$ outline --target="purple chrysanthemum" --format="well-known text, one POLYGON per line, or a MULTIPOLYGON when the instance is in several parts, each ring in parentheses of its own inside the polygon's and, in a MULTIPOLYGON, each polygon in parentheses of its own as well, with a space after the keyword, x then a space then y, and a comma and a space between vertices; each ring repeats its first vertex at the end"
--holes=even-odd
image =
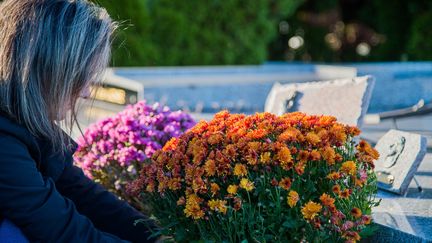
POLYGON ((156 150, 161 149, 166 142, 173 137, 177 137, 196 123, 190 115, 181 111, 172 111, 167 107, 163 107, 156 103, 152 106, 148 105, 144 100, 136 104, 128 106, 125 110, 112 117, 104 119, 88 127, 84 133, 84 136, 78 140, 78 148, 74 155, 75 163, 82 168, 87 176, 99 182, 113 191, 121 194, 125 192, 125 185, 136 177, 141 168, 141 165, 146 159, 151 157, 156 150))

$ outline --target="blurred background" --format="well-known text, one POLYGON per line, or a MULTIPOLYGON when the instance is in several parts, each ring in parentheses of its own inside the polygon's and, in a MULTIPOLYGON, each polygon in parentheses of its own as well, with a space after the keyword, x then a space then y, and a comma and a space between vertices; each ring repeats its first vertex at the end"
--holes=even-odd
POLYGON ((390 2, 379 0, 193 0, 186 1, 176 0, 97 0, 96 2, 108 9, 113 18, 121 22, 124 28, 117 37, 114 47, 113 66, 162 66, 260 64, 270 61, 338 62, 382 61, 416 61, 432 59, 432 33, 429 26, 432 21, 432 0, 395 0, 390 2))

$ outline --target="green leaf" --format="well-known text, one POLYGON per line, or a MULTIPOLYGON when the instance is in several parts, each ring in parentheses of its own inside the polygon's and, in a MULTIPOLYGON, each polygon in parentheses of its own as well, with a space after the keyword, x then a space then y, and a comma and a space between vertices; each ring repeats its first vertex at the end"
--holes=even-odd
POLYGON ((291 219, 287 220, 281 225, 286 228, 291 229, 296 227, 296 224, 294 220, 291 219))

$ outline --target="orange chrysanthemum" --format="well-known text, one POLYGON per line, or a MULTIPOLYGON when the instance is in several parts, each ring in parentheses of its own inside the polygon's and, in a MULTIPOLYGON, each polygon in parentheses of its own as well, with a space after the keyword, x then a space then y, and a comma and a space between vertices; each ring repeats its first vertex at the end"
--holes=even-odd
POLYGON ((287 190, 289 190, 291 186, 291 179, 289 178, 284 178, 279 182, 279 186, 284 189, 287 190))
POLYGON ((355 207, 351 210, 351 214, 356 218, 360 218, 362 216, 362 212, 359 208, 355 207))
POLYGON ((219 192, 220 188, 218 184, 216 183, 211 183, 211 190, 212 196, 214 196, 219 192))
POLYGON ((214 160, 210 159, 205 162, 205 168, 204 166, 207 176, 214 176, 216 173, 216 165, 214 160))
POLYGON ((333 193, 337 194, 338 196, 340 194, 341 190, 340 186, 338 185, 334 185, 332 188, 333 193))
POLYGON ((351 194, 351 190, 350 189, 346 189, 339 193, 340 198, 347 199, 348 199, 351 194))
POLYGON ((155 200, 173 200, 183 217, 207 227, 210 222, 216 222, 221 218, 219 214, 226 214, 229 210, 241 210, 244 202, 266 205, 260 213, 266 216, 268 202, 264 202, 271 192, 281 193, 277 198, 286 197, 286 208, 296 220, 307 221, 307 230, 323 231, 332 228, 337 230, 331 230, 332 237, 356 242, 357 234, 372 220, 368 215, 362 215, 362 210, 370 211, 371 205, 366 207, 364 190, 369 189, 370 176, 377 153, 367 142, 361 142, 357 147, 358 151, 353 151, 348 143, 360 131, 356 128, 337 123, 335 117, 325 116, 311 116, 298 112, 278 116, 268 113, 259 113, 251 116, 241 115, 232 115, 224 111, 219 113, 209 122, 203 121, 176 139, 172 140, 151 158, 152 163, 146 163, 136 186, 140 192, 146 189, 155 200), (302 193, 310 182, 322 184, 314 193, 302 193), (344 227, 347 220, 357 227, 344 227), (331 191, 324 191, 330 182, 331 191), (356 203, 352 202, 351 197, 356 198, 356 203), (354 207, 362 204, 361 209, 354 207))
POLYGON ((258 152, 261 146, 261 143, 259 142, 249 142, 248 145, 251 151, 256 152, 254 153, 258 152))
POLYGON ((337 180, 341 178, 341 176, 339 172, 333 172, 329 174, 328 174, 326 178, 332 180, 337 180))
POLYGON ((328 195, 329 194, 324 193, 320 196, 320 200, 323 205, 329 207, 333 207, 335 202, 335 199, 328 195))
POLYGON ((361 237, 360 236, 357 232, 353 231, 346 231, 348 232, 344 232, 342 235, 343 238, 350 242, 355 242, 360 241, 361 237))
POLYGON ((335 153, 334 149, 329 146, 324 147, 326 148, 321 149, 321 153, 323 158, 327 163, 329 165, 333 165, 335 162, 336 153, 335 153))
POLYGON ((247 169, 245 165, 243 164, 241 164, 237 163, 234 168, 234 175, 239 177, 243 177, 247 175, 247 169))
POLYGON ((321 211, 322 207, 319 203, 315 203, 315 202, 310 201, 304 205, 301 210, 302 213, 304 218, 308 220, 312 220, 315 216, 317 216, 320 211, 321 211))
POLYGON ((306 163, 304 162, 300 162, 296 164, 295 167, 295 171, 296 171, 298 175, 303 175, 306 165, 306 163))
POLYGON ((199 219, 203 217, 204 215, 204 211, 201 209, 200 204, 203 200, 195 194, 191 194, 187 196, 186 202, 186 206, 184 210, 184 212, 187 217, 191 217, 194 219, 199 219))
POLYGON ((285 131, 278 136, 278 141, 284 142, 288 142, 293 141, 293 142, 298 141, 298 137, 302 135, 301 134, 300 131, 295 128, 291 127, 288 127, 285 131))
POLYGON ((173 191, 179 190, 181 187, 181 178, 173 178, 168 181, 168 188, 173 191))
POLYGON ((337 142, 341 144, 345 143, 347 139, 347 135, 346 135, 344 126, 340 124, 335 124, 331 127, 330 132, 331 136, 333 136, 333 137, 337 142))
POLYGON ((321 158, 321 154, 316 150, 312 150, 309 155, 311 161, 319 161, 321 158))
POLYGON ((218 144, 222 142, 223 140, 223 135, 219 133, 215 133, 217 134, 212 134, 207 140, 208 143, 212 145, 218 144))
POLYGON ((246 135, 248 137, 246 138, 255 139, 260 139, 265 137, 266 135, 267 137, 268 131, 264 129, 256 129, 258 130, 254 130, 250 132, 246 135))
POLYGON ((295 206, 299 200, 299 195, 296 191, 292 190, 288 193, 287 202, 288 204, 291 208, 295 206))
POLYGON ((362 223, 366 225, 369 225, 372 221, 372 217, 368 215, 363 215, 362 218, 362 223))
POLYGON ((370 156, 375 160, 377 160, 379 158, 379 154, 377 150, 373 148, 370 144, 363 140, 361 140, 358 145, 357 148, 359 151, 360 152, 364 153, 370 156))
POLYGON ((277 155, 277 159, 278 159, 281 165, 281 166, 284 170, 288 170, 292 168, 293 163, 292 162, 292 157, 289 149, 285 146, 281 148, 277 155))
POLYGON ((322 141, 321 140, 319 136, 315 133, 313 132, 309 132, 308 134, 307 132, 306 139, 309 143, 313 145, 317 145, 317 144, 322 141))
POLYGON ((163 148, 163 151, 173 150, 176 149, 177 145, 179 141, 177 138, 173 138, 171 139, 166 143, 165 144, 163 148))
POLYGON ((340 170, 341 170, 341 172, 351 175, 355 175, 356 173, 356 165, 354 161, 347 161, 343 163, 340 170))
POLYGON ((300 163, 306 163, 308 160, 309 156, 309 152, 304 150, 301 150, 298 155, 298 158, 297 158, 300 163))

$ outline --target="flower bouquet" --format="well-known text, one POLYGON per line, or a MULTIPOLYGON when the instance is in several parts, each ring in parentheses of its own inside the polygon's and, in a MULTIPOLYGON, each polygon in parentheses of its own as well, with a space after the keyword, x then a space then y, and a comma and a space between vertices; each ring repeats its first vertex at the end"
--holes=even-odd
POLYGON ((322 241, 337 242, 356 242, 366 233, 371 222, 371 208, 377 205, 374 195, 377 190, 373 162, 379 155, 367 142, 361 141, 357 144, 354 139, 361 132, 358 128, 339 124, 333 116, 311 116, 296 112, 278 117, 269 113, 262 113, 248 116, 221 111, 209 122, 202 121, 184 134, 169 141, 162 150, 157 151, 149 162, 145 164, 138 179, 129 188, 142 202, 149 205, 154 216, 163 228, 154 234, 170 235, 178 242, 204 241, 217 242, 279 242, 295 241, 310 242, 322 241))
POLYGON ((151 106, 147 105, 144 100, 132 106, 128 106, 125 110, 110 118, 105 119, 90 126, 85 132, 83 137, 78 140, 78 148, 74 155, 74 160, 77 165, 82 168, 85 174, 90 178, 101 184, 106 188, 116 194, 121 198, 127 200, 133 205, 142 210, 143 206, 140 202, 136 201, 126 193, 126 185, 138 177, 138 173, 141 169, 145 160, 151 157, 156 150, 161 149, 166 142, 173 137, 177 137, 195 124, 194 120, 187 114, 180 111, 173 112, 167 107, 163 107, 158 104, 151 106))

